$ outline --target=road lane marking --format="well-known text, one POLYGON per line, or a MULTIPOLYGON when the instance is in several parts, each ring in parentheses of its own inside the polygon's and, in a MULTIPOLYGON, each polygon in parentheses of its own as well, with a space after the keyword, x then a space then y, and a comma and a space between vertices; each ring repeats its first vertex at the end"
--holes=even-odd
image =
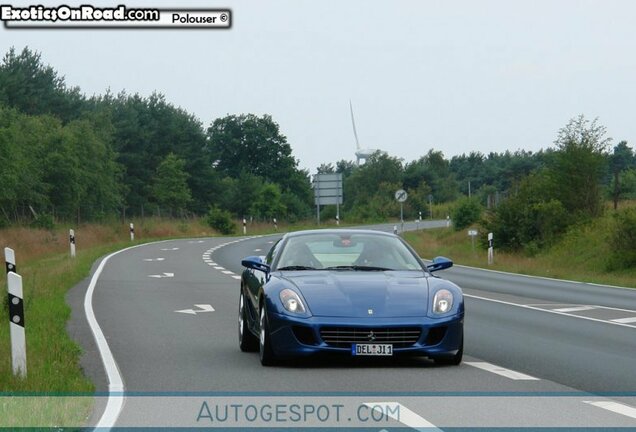
POLYGON ((517 380, 539 380, 538 378, 528 375, 512 370, 501 367, 490 363, 484 362, 464 362, 464 364, 490 372, 510 379, 517 380))
POLYGON ((383 416, 389 417, 405 425, 418 431, 425 431, 436 432, 441 430, 432 423, 425 419, 402 404, 398 402, 368 402, 363 404, 365 405, 383 416))
POLYGON ((622 318, 610 320, 613 322, 626 324, 629 323, 636 323, 636 317, 630 317, 626 318, 622 318))
POLYGON ((225 268, 220 266, 215 266, 214 268, 217 270, 225 270, 225 268))
POLYGON ((235 273, 234 272, 227 270, 223 270, 222 273, 230 275, 235 273))
POLYGON ((159 275, 148 275, 148 277, 157 278, 170 278, 174 277, 174 273, 170 273, 164 272, 163 274, 159 275))
POLYGON ((590 310, 597 309, 593 306, 577 306, 575 307, 561 308, 557 309, 553 309, 554 311, 566 313, 569 312, 577 312, 590 310))
POLYGON ((196 305, 193 305, 199 309, 192 309, 176 310, 173 312, 187 314, 196 315, 199 313, 210 312, 214 312, 215 310, 211 305, 207 304, 194 304, 196 305))
POLYGON ((261 249, 254 249, 254 252, 260 252, 263 250, 261 249))
POLYGON ((98 280, 106 264, 110 258, 123 252, 142 247, 147 245, 147 244, 133 246, 114 252, 107 256, 101 261, 91 279, 84 298, 84 305, 85 315, 100 354, 108 380, 108 395, 105 409, 96 426, 96 430, 103 430, 107 431, 114 427, 122 409, 124 401, 123 395, 113 395, 120 394, 125 390, 123 379, 106 338, 95 316, 92 303, 95 289, 98 280))
POLYGON ((584 401, 582 402, 599 408, 611 411, 615 413, 619 414, 636 419, 636 408, 621 403, 610 401, 584 401))
POLYGON ((162 251, 175 251, 180 249, 178 247, 174 247, 172 248, 165 248, 159 249, 162 251))
POLYGON ((166 259, 164 258, 147 258, 143 259, 144 261, 149 262, 159 261, 163 261, 166 259))
POLYGON ((232 277, 235 279, 240 280, 241 278, 241 276, 239 275, 233 275, 232 277))
POLYGON ((587 320, 602 323, 625 327, 635 329, 636 325, 632 325, 618 322, 610 321, 589 317, 578 315, 574 315, 553 310, 540 308, 533 306, 509 302, 501 300, 478 296, 464 293, 464 297, 487 301, 512 306, 548 313, 574 318, 587 320))

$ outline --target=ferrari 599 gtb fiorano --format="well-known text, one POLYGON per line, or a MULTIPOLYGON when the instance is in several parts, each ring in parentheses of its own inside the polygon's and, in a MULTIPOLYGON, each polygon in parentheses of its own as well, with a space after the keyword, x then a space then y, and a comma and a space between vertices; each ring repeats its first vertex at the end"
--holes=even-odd
POLYGON ((239 302, 239 346, 244 351, 259 351, 262 365, 274 365, 278 359, 327 353, 355 356, 389 356, 412 355, 426 356, 441 364, 458 364, 462 361, 464 304, 461 289, 451 282, 435 277, 432 273, 452 266, 452 261, 442 257, 435 258, 431 265, 424 264, 411 247, 396 235, 376 231, 339 229, 294 232, 287 234, 273 246, 265 258, 251 256, 241 260, 245 269, 242 274, 239 302))

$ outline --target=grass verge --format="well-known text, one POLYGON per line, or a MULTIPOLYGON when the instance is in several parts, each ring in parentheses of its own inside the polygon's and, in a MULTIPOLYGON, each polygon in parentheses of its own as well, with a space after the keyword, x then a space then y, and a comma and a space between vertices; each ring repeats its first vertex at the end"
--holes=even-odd
POLYGON ((451 229, 436 229, 405 233, 405 238, 423 258, 430 258, 440 255, 450 258, 457 264, 530 275, 636 288, 636 269, 613 271, 607 271, 607 258, 610 252, 608 238, 612 220, 610 215, 597 219, 587 224, 574 227, 549 249, 540 251, 534 256, 527 256, 522 253, 510 253, 497 250, 495 241, 494 265, 487 265, 487 253, 476 238, 474 251, 467 230, 455 231, 451 229))

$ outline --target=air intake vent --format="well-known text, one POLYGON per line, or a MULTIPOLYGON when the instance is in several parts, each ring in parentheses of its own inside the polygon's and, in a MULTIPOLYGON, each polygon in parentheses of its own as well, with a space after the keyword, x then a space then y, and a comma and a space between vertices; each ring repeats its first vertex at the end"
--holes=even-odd
POLYGON ((323 327, 320 331, 320 335, 323 341, 330 346, 335 347, 348 348, 354 343, 381 343, 392 344, 396 348, 400 348, 412 346, 419 340, 421 333, 421 329, 417 327, 383 328, 363 328, 341 327, 323 327))

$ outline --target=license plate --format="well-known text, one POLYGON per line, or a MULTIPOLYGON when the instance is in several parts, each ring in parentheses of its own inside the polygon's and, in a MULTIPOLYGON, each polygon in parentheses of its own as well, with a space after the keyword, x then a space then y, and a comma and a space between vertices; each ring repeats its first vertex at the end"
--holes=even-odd
POLYGON ((390 344, 352 344, 352 356, 393 356, 393 346, 390 344))

